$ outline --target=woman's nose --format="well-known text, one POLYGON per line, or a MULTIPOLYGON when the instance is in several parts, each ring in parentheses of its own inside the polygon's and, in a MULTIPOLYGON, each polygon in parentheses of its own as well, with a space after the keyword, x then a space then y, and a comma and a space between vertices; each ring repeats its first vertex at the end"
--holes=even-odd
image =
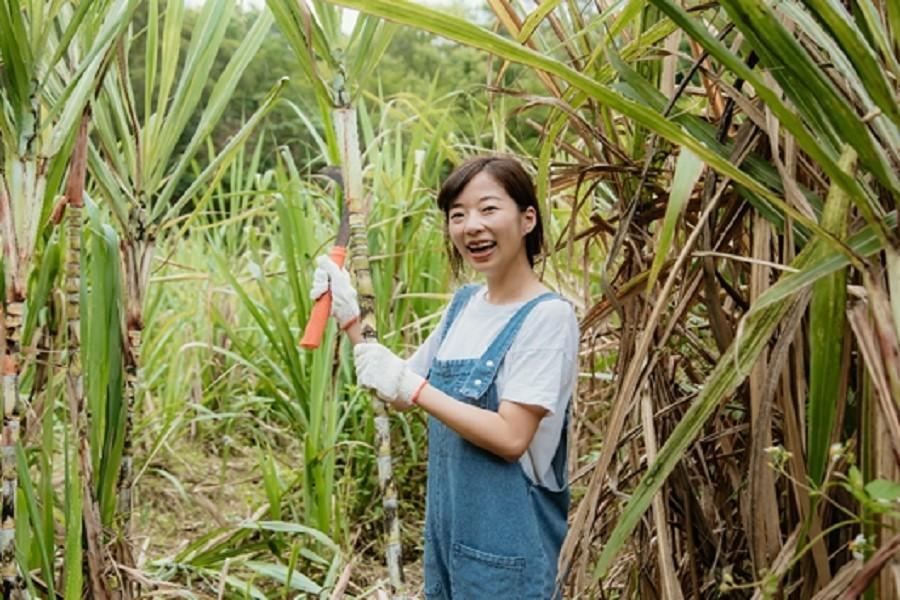
POLYGON ((465 220, 464 227, 464 232, 477 232, 483 230, 483 225, 482 220, 479 214, 473 213, 474 214, 467 215, 465 220))

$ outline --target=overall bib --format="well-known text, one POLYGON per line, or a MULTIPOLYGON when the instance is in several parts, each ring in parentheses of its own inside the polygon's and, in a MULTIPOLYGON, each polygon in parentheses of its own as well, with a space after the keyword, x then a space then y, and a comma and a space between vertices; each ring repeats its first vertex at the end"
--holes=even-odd
MULTIPOLYGON (((558 483, 563 484, 563 490, 556 492, 533 483, 524 472, 518 461, 509 462, 468 442, 434 417, 429 417, 429 445, 425 537, 425 595, 427 600, 545 600, 560 597, 555 585, 559 552, 566 533, 569 492, 566 482, 567 413, 552 465, 558 483)), ((428 376, 429 384, 462 402, 493 411, 498 411, 499 403, 495 381, 500 365, 527 315, 539 303, 559 296, 548 293, 531 300, 518 309, 479 359, 433 360, 428 376)), ((442 343, 450 326, 479 286, 466 286, 457 292, 450 305, 440 339, 442 343)))

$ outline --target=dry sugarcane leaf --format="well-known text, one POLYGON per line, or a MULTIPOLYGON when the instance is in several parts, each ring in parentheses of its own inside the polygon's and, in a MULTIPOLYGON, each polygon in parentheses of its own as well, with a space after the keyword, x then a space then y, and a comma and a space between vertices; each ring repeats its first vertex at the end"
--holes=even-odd
POLYGON ((755 589, 752 600, 764 600, 770 597, 777 592, 778 583, 787 571, 791 568, 796 550, 802 527, 798 526, 785 542, 777 556, 770 566, 769 571, 765 576, 762 586, 755 589))
POLYGON ((892 400, 890 388, 885 371, 884 361, 879 351, 878 338, 874 325, 869 317, 869 309, 866 302, 861 301, 848 309, 848 319, 853 331, 865 365, 874 387, 882 417, 887 428, 890 433, 891 447, 896 463, 900 466, 900 421, 898 417, 896 405, 892 400))
POLYGON ((836 600, 841 593, 847 588, 862 569, 862 562, 853 560, 846 563, 834 576, 812 599, 813 600, 836 600))
POLYGON ((865 591, 872 579, 876 577, 881 570, 893 556, 896 552, 900 551, 900 535, 896 535, 887 542, 870 557, 855 576, 850 584, 840 597, 840 600, 853 600, 857 598, 865 591))

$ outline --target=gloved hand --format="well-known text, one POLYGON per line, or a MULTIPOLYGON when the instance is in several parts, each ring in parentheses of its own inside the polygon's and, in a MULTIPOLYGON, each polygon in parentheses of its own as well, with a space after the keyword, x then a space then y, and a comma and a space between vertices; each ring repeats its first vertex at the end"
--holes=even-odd
POLYGON ((382 399, 396 404, 398 408, 408 408, 411 404, 411 399, 414 394, 419 391, 425 381, 424 378, 410 370, 405 361, 379 343, 359 343, 353 349, 356 369, 357 381, 362 386, 373 389, 382 399))
POLYGON ((351 283, 349 273, 333 262, 329 256, 323 254, 316 259, 317 268, 315 270, 310 295, 313 300, 317 299, 330 289, 332 296, 331 315, 334 316, 341 328, 345 328, 359 317, 360 311, 357 299, 357 292, 351 283))

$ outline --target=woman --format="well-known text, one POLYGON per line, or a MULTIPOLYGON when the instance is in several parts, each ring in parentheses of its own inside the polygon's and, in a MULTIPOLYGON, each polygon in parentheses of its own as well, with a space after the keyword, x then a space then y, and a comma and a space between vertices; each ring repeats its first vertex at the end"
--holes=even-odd
POLYGON ((500 156, 470 159, 449 175, 436 199, 445 216, 455 271, 462 261, 485 278, 485 285, 467 285, 457 292, 434 332, 409 360, 403 360, 379 343, 360 343, 359 310, 349 276, 326 257, 319 257, 312 296, 318 298, 331 285, 334 315, 354 341, 357 381, 402 411, 417 406, 429 414, 429 447, 425 539, 425 594, 427 599, 545 599, 559 596, 555 583, 559 552, 565 534, 569 496, 566 477, 566 428, 569 403, 575 385, 578 342, 577 320, 569 303, 547 290, 532 268, 543 244, 541 221, 533 183, 517 161, 500 156))

